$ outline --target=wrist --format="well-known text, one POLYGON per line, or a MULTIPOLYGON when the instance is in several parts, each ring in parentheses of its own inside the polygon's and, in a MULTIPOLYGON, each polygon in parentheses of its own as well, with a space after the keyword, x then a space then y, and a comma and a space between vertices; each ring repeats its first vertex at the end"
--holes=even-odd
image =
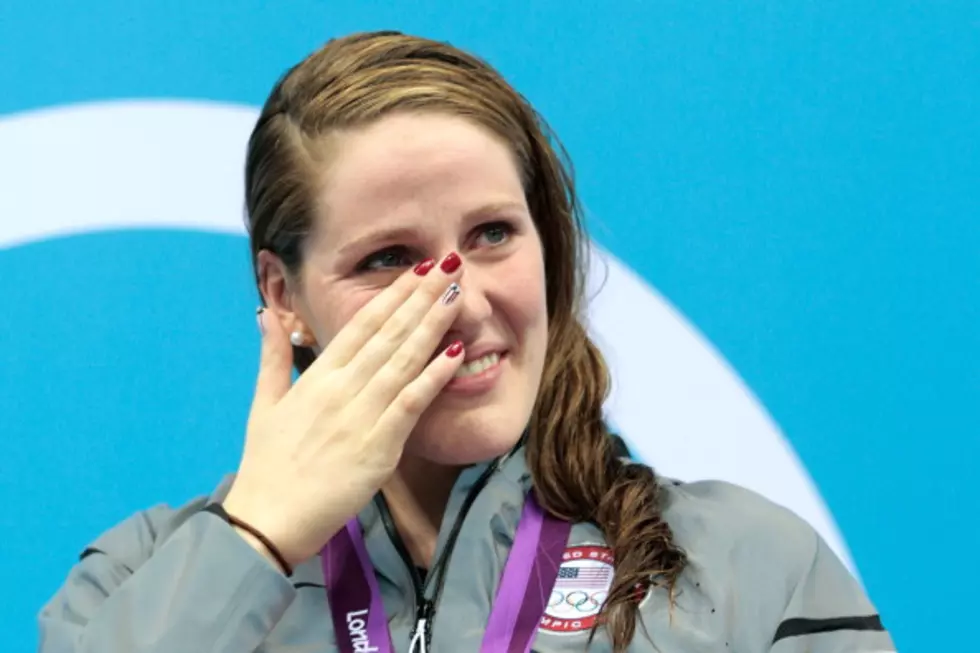
POLYGON ((257 538, 248 531, 240 527, 230 524, 231 528, 252 548, 264 558, 273 568, 287 576, 290 575, 289 570, 285 569, 269 549, 257 538))
POLYGON ((230 525, 247 543, 287 576, 292 576, 293 568, 272 540, 256 527, 233 514, 228 512, 221 503, 213 503, 206 506, 204 510, 217 516, 230 525))

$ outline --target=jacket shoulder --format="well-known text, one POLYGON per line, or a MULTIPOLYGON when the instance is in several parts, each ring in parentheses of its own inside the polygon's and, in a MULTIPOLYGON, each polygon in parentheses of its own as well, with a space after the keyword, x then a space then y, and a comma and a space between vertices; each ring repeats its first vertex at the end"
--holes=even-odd
POLYGON ((208 495, 200 495, 176 507, 161 503, 136 512, 99 534, 80 554, 81 561, 92 554, 103 554, 125 567, 132 572, 150 557, 177 530, 189 519, 200 511, 214 498, 222 496, 226 492, 229 482, 226 478, 216 491, 208 495))

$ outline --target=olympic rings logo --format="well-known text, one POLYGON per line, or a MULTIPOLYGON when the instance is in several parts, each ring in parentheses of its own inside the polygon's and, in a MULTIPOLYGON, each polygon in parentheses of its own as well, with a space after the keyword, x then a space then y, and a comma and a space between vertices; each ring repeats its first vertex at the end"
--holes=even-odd
POLYGON ((565 592, 558 590, 553 590, 549 598, 548 607, 555 612, 561 612, 574 611, 578 613, 596 613, 603 604, 608 596, 608 592, 603 590, 590 593, 582 590, 576 590, 565 592))

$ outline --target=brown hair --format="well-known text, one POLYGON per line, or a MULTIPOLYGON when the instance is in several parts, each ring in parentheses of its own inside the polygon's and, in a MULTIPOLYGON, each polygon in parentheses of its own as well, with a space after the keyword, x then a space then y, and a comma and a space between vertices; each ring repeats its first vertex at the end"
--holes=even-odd
MULTIPOLYGON (((526 456, 539 502, 552 514, 573 522, 595 522, 604 533, 616 559, 615 579, 600 617, 612 639, 615 652, 625 651, 635 633, 637 585, 663 584, 671 591, 685 564, 685 555, 673 542, 671 530, 662 517, 659 485, 651 468, 623 460, 603 420, 602 409, 609 387, 608 369, 580 320, 588 247, 566 155, 538 113, 485 62, 446 44, 388 31, 334 39, 285 74, 267 99, 249 142, 246 166, 246 198, 253 263, 263 248, 275 252, 292 272, 299 271, 302 241, 310 230, 314 212, 313 165, 322 154, 322 138, 332 131, 368 123, 394 111, 440 111, 466 117, 500 135, 513 149, 522 172, 529 207, 543 244, 549 324, 549 340, 542 382, 529 426, 526 456)), ((296 348, 296 365, 301 373, 313 360, 311 350, 296 348)))

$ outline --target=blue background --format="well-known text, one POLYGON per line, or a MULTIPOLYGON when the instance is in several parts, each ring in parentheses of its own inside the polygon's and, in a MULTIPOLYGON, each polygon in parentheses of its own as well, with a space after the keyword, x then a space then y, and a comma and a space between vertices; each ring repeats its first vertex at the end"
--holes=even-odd
MULTIPOLYGON (((169 0, 139 6, 120 1, 6 3, 0 10, 0 115, 71 103, 122 98, 192 98, 258 105, 280 72, 331 36, 364 29, 393 28, 451 41, 486 57, 543 111, 571 150, 594 237, 659 289, 719 348, 781 426, 813 476, 846 538, 869 591, 903 651, 963 650, 976 612, 979 493, 967 480, 980 453, 980 227, 980 3, 641 1, 604 4, 545 1, 358 3, 169 0)), ((238 237, 174 231, 131 231, 75 236, 0 251, 6 302, 0 317, 0 500, 5 505, 0 564, 4 585, 0 630, 13 651, 36 646, 34 614, 60 583, 78 551, 104 528, 156 501, 180 502, 212 487, 221 473, 234 469, 255 368, 254 301, 244 241, 238 237)))

